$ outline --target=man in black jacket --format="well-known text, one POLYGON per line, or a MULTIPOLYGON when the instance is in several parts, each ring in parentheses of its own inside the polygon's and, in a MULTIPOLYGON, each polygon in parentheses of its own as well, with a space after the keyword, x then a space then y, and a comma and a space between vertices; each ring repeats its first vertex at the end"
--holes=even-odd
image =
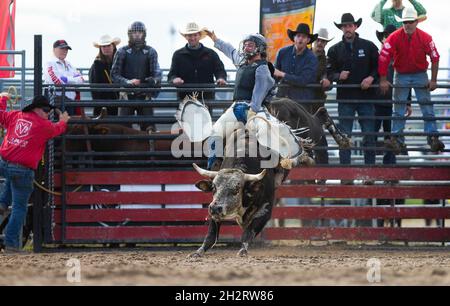
MULTIPOLYGON (((340 117, 354 117, 357 111, 358 116, 370 117, 374 116, 374 107, 372 103, 362 101, 374 99, 375 95, 374 89, 369 87, 377 80, 378 58, 378 48, 370 41, 360 38, 356 31, 362 23, 362 18, 356 21, 350 12, 342 15, 341 24, 334 23, 344 34, 342 41, 332 46, 328 52, 328 71, 329 79, 343 85, 358 85, 358 88, 337 88, 337 100, 360 100, 360 102, 354 103, 339 102, 338 109, 338 113, 340 117)), ((362 132, 374 133, 374 120, 366 119, 359 119, 362 132)), ((354 118, 339 119, 340 128, 347 134, 351 134, 354 118)), ((340 160, 341 164, 351 164, 351 154, 350 150, 340 150, 340 160)), ((375 164, 375 151, 367 150, 364 153, 365 164, 375 164)), ((375 147, 375 137, 367 135, 363 137, 362 147, 375 147)), ((367 185, 373 182, 367 181, 367 185)))
MULTIPOLYGON (((128 29, 128 45, 121 48, 115 54, 111 70, 112 82, 124 85, 129 85, 137 87, 159 87, 160 85, 162 74, 158 61, 158 55, 155 49, 147 45, 145 40, 147 31, 145 26, 141 21, 136 21, 131 24, 128 29)), ((119 107, 119 116, 131 116, 136 111, 138 115, 153 116, 153 111, 151 107, 119 107)), ((148 94, 138 90, 127 93, 127 99, 140 101, 149 100, 153 96, 157 96, 157 93, 148 94)), ((142 130, 145 130, 152 125, 147 123, 141 125, 142 130)))
MULTIPOLYGON (((200 43, 200 40, 206 37, 205 29, 200 29, 196 23, 192 22, 187 24, 185 31, 180 31, 180 34, 186 38, 187 42, 186 46, 176 51, 173 56, 170 70, 168 76, 168 80, 178 87, 184 84, 214 84, 214 76, 216 79, 216 84, 221 85, 226 85, 226 81, 227 75, 223 64, 216 52, 200 43)), ((202 92, 200 97, 207 99, 214 99, 214 92, 211 91, 207 92, 202 92)), ((192 92, 178 92, 179 99, 183 99, 187 95, 192 92)))

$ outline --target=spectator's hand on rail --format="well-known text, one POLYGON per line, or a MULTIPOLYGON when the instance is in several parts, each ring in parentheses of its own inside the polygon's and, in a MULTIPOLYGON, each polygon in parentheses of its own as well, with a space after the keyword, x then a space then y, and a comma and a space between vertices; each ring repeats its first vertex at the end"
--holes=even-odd
POLYGON ((429 92, 433 91, 437 89, 437 81, 433 80, 430 80, 427 86, 429 91, 431 91, 429 92))
POLYGON ((217 79, 216 84, 220 86, 224 86, 228 84, 227 83, 226 80, 225 80, 221 78, 219 79, 217 79))
POLYGON ((138 86, 142 83, 141 82, 139 79, 133 79, 129 81, 131 85, 138 86))
POLYGON ((381 79, 380 82, 380 90, 383 95, 388 94, 386 93, 390 90, 388 89, 393 85, 388 81, 386 80, 388 79, 381 79))
POLYGON ((60 123, 61 121, 67 123, 69 121, 70 117, 66 111, 65 112, 59 115, 59 119, 60 123))
POLYGON ((184 84, 184 80, 178 77, 174 79, 173 79, 172 83, 177 86, 180 85, 184 84))
POLYGON ((362 90, 368 90, 372 84, 374 80, 375 79, 371 76, 370 76, 366 78, 362 81, 361 86, 362 90))
POLYGON ((275 77, 280 78, 284 78, 286 74, 286 73, 283 72, 277 69, 275 69, 274 74, 275 77))
POLYGON ((406 113, 405 115, 406 117, 410 117, 412 115, 413 111, 412 106, 409 104, 408 104, 406 109, 406 113))
POLYGON ((347 80, 350 74, 350 72, 348 71, 343 71, 340 73, 339 80, 343 81, 347 80))
POLYGON ((321 80, 322 89, 325 90, 329 90, 330 88, 331 82, 326 78, 325 78, 321 80))
POLYGON ((219 39, 218 38, 215 33, 216 32, 212 31, 206 29, 205 31, 208 36, 210 37, 213 42, 215 42, 219 39))

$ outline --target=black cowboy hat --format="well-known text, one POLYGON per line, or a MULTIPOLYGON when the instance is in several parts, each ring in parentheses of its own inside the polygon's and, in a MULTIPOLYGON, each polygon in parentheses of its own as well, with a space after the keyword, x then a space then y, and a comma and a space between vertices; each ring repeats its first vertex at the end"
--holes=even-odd
POLYGON ((384 38, 386 38, 391 34, 397 30, 397 29, 394 25, 390 24, 385 27, 384 31, 381 31, 381 32, 377 30, 376 33, 376 35, 379 41, 382 42, 384 38))
POLYGON ((311 34, 309 25, 304 23, 300 23, 295 31, 288 29, 287 32, 288 35, 292 42, 293 40, 294 42, 294 37, 298 34, 304 34, 310 37, 310 43, 314 42, 317 39, 318 35, 319 34, 311 34))
POLYGON ((49 103, 48 99, 44 96, 35 96, 32 101, 32 103, 22 109, 22 112, 29 112, 36 108, 42 108, 55 109, 55 107, 49 104, 49 103))
POLYGON ((362 23, 362 18, 360 18, 356 21, 351 13, 346 13, 342 15, 341 19, 341 23, 339 24, 335 22, 334 23, 340 30, 343 25, 351 24, 355 24, 359 28, 362 23))

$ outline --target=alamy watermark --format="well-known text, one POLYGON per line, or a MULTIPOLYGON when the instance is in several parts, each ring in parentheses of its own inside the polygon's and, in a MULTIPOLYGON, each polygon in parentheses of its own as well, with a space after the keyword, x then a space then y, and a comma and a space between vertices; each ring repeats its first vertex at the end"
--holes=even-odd
POLYGON ((369 283, 381 283, 382 279, 381 274, 381 262, 379 259, 375 258, 370 258, 365 266, 369 269, 366 276, 369 283))
POLYGON ((71 258, 66 263, 66 267, 70 267, 66 274, 66 278, 68 283, 74 284, 77 283, 81 283, 81 263, 79 259, 71 258))

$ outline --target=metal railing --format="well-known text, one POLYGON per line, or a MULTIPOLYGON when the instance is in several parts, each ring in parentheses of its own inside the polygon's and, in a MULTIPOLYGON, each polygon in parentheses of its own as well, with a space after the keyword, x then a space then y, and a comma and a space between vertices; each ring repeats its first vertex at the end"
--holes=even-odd
MULTIPOLYGON (((0 50, 0 55, 21 55, 21 67, 14 67, 0 66, 0 71, 16 71, 20 72, 20 79, 16 80, 6 81, 9 79, 0 79, 0 83, 3 87, 7 87, 11 86, 20 87, 20 94, 22 98, 20 106, 23 107, 25 100, 27 96, 26 89, 27 84, 26 83, 26 71, 28 70, 26 67, 26 50, 18 51, 10 51, 0 50)), ((0 90, 3 88, 0 85, 0 90)))

